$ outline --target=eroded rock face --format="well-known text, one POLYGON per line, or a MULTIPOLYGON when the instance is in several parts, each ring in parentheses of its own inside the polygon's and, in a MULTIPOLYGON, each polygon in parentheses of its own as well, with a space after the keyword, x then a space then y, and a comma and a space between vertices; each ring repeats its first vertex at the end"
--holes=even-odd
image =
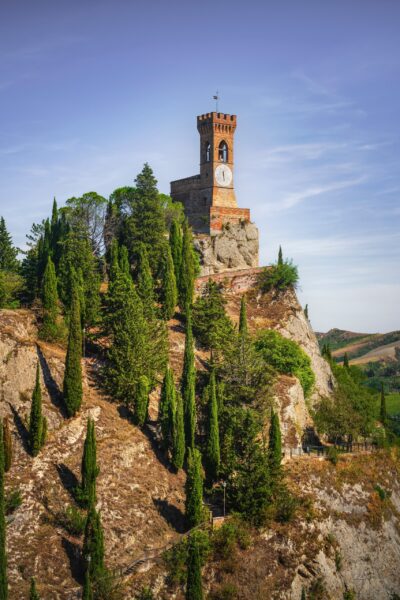
POLYGON ((228 271, 258 267, 258 253, 259 249, 258 230, 254 223, 246 222, 242 222, 237 224, 227 224, 221 232, 210 236, 204 235, 195 237, 194 243, 195 247, 199 254, 201 267, 201 276, 228 271))

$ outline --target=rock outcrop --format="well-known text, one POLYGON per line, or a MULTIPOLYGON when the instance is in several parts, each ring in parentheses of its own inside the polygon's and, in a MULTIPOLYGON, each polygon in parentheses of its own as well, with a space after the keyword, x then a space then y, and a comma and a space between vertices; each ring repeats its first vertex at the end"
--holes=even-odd
POLYGON ((201 235, 195 236, 194 244, 200 258, 201 276, 224 272, 249 268, 253 268, 258 266, 258 251, 259 245, 258 234, 258 230, 255 224, 243 221, 236 224, 226 224, 220 233, 208 235, 201 235))

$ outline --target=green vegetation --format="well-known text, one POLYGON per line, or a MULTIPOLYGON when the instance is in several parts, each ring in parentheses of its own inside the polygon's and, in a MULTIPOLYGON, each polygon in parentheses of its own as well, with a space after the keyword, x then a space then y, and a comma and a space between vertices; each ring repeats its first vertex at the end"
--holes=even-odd
POLYGON ((65 364, 63 387, 63 395, 66 408, 69 417, 73 416, 77 413, 81 406, 83 393, 82 388, 82 370, 81 366, 82 350, 82 334, 80 305, 77 286, 72 290, 72 296, 69 325, 68 345, 65 364))
POLYGON ((187 522, 189 528, 195 527, 201 523, 203 519, 203 477, 200 452, 196 449, 192 449, 188 447, 186 493, 185 515, 187 522))
POLYGON ((32 398, 29 422, 29 446, 30 452, 33 457, 37 456, 45 442, 47 427, 46 419, 42 414, 42 397, 40 381, 40 375, 39 364, 37 364, 35 386, 33 391, 32 398))
POLYGON ((143 375, 139 377, 135 398, 135 416, 137 424, 142 427, 145 423, 147 419, 148 413, 148 409, 150 386, 150 382, 146 376, 143 375))
POLYGON ((36 586, 36 582, 34 578, 33 577, 31 578, 30 591, 29 600, 40 600, 40 597, 37 590, 36 586))
POLYGON ((194 448, 195 437, 196 417, 195 390, 195 384, 196 376, 194 356, 194 348, 190 313, 188 313, 186 319, 186 331, 183 369, 181 381, 181 391, 183 399, 184 407, 185 433, 186 447, 190 448, 194 448))
POLYGON ((163 262, 161 276, 161 281, 160 298, 163 318, 167 320, 171 319, 174 314, 178 299, 178 292, 174 264, 170 247, 167 245, 165 256, 163 262))
POLYGON ((87 424, 87 429, 83 452, 81 467, 82 487, 81 486, 82 496, 89 507, 97 502, 96 494, 96 480, 99 473, 99 468, 97 463, 96 437, 94 420, 88 417, 87 424))
POLYGON ((272 330, 267 330, 260 333, 256 341, 255 347, 265 361, 280 373, 291 375, 295 375, 299 380, 302 386, 306 398, 311 394, 315 381, 315 376, 311 368, 311 361, 307 354, 293 341, 284 337, 277 332, 272 330))
POLYGON ((268 459, 270 474, 272 481, 276 483, 280 480, 281 472, 282 449, 280 423, 278 414, 272 410, 271 415, 269 434, 268 451, 268 459))
POLYGON ((5 506, 4 477, 4 466, 5 462, 4 457, 3 426, 1 419, 0 422, 0 600, 7 600, 8 596, 7 569, 6 538, 5 506))
POLYGON ((231 322, 225 311, 225 306, 226 302, 223 297, 221 287, 215 282, 209 280, 204 290, 193 306, 193 332, 198 342, 202 345, 214 351, 220 351, 233 332, 233 327, 231 322))
POLYGON ((259 286, 262 292, 266 293, 272 290, 278 292, 282 292, 289 288, 296 288, 299 280, 298 269, 291 260, 283 259, 281 247, 280 246, 277 263, 265 268, 259 276, 259 286))
POLYGON ((4 218, 0 216, 0 308, 15 308, 19 305, 19 301, 22 285, 22 281, 19 272, 19 263, 17 259, 18 250, 13 246, 11 237, 7 229, 4 218))
POLYGON ((203 598, 200 554, 196 536, 190 536, 188 544, 187 572, 186 595, 186 600, 202 600, 203 598))
POLYGON ((185 454, 185 440, 184 417, 183 401, 181 395, 177 390, 176 395, 175 409, 173 412, 173 424, 172 447, 172 456, 171 463, 177 471, 183 467, 185 454))
POLYGON ((193 299, 194 289, 194 281, 196 268, 196 264, 192 239, 192 233, 187 221, 185 221, 183 226, 182 249, 182 254, 180 262, 179 285, 179 305, 182 311, 185 312, 191 307, 193 299))
POLYGON ((208 390, 208 412, 207 435, 204 458, 206 467, 207 478, 210 483, 216 480, 217 478, 220 462, 220 448, 219 431, 218 408, 216 392, 215 370, 211 372, 208 390))
POLYGON ((104 542, 103 531, 99 514, 93 505, 89 509, 85 527, 83 547, 83 556, 85 563, 85 571, 88 572, 90 581, 92 585, 102 578, 105 573, 104 558, 104 542))
POLYGON ((168 366, 165 372, 161 390, 159 409, 159 422, 161 427, 161 431, 164 449, 168 449, 170 447, 172 439, 172 430, 171 415, 173 415, 174 407, 176 402, 175 397, 176 392, 175 387, 173 373, 172 369, 168 366))

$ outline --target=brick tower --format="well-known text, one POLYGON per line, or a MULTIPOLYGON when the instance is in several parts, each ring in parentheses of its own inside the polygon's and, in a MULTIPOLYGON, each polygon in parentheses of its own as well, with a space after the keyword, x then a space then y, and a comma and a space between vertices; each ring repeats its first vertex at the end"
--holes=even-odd
POLYGON ((235 195, 233 179, 234 171, 234 135, 236 128, 236 115, 231 115, 218 112, 213 112, 197 116, 197 128, 200 135, 200 174, 190 177, 171 182, 171 198, 182 203, 189 221, 195 233, 216 234, 222 230, 224 225, 250 221, 250 210, 238 208, 235 195))

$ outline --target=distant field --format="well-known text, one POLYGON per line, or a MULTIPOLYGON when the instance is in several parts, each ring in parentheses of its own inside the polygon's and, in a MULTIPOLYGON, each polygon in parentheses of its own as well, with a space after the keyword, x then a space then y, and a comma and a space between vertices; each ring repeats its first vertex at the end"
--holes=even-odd
POLYGON ((338 362, 342 362, 345 352, 354 364, 366 363, 381 360, 386 360, 395 359, 395 347, 400 348, 400 331, 395 331, 383 334, 374 334, 356 333, 337 329, 333 329, 326 333, 318 333, 317 335, 320 345, 328 343, 332 351, 332 355, 338 362))
POLYGON ((400 414, 400 393, 391 393, 393 394, 388 394, 386 397, 386 401, 387 411, 389 415, 391 415, 400 414))

